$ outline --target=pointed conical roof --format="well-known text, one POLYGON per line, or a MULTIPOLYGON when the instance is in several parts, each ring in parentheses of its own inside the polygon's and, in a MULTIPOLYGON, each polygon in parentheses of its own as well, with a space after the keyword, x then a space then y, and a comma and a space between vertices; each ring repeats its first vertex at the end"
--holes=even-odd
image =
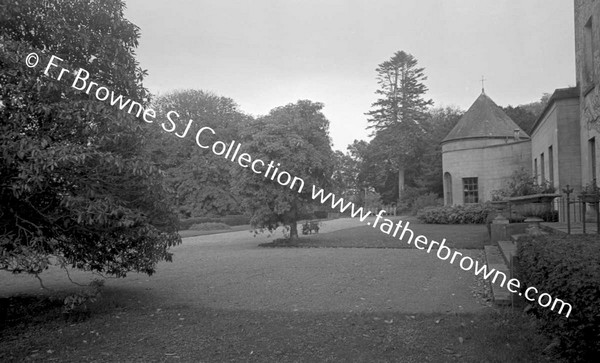
POLYGON ((519 130, 520 139, 529 139, 526 133, 490 98, 483 92, 481 94, 462 117, 456 125, 444 139, 442 142, 446 142, 456 140, 474 138, 504 138, 509 137, 513 138, 515 130, 519 130))

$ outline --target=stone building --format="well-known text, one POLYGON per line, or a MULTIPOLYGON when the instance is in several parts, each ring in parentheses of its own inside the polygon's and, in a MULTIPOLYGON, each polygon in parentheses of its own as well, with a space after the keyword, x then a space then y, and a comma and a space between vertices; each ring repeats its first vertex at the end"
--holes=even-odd
POLYGON ((575 0, 575 47, 577 82, 580 93, 580 127, 581 169, 582 183, 585 185, 595 180, 600 182, 600 161, 598 157, 600 149, 600 47, 600 0, 575 0))
POLYGON ((585 185, 600 182, 600 0, 574 0, 575 31, 576 87, 557 89, 530 131, 531 139, 497 106, 483 92, 455 127, 442 142, 445 205, 483 202, 491 199, 491 191, 502 188, 504 182, 514 170, 523 167, 531 171, 539 182, 550 181, 559 192, 569 184, 577 195, 585 185))
POLYGON ((582 174, 581 169, 581 156, 579 130, 580 111, 579 96, 579 90, 576 86, 571 88, 558 89, 553 93, 544 109, 532 127, 530 133, 532 141, 532 174, 536 179, 538 183, 548 182, 559 191, 568 185, 578 193, 581 189, 582 174))
POLYGON ((498 106, 483 91, 480 95, 442 142, 442 155, 444 186, 444 197, 446 205, 484 202, 492 199, 492 191, 502 188, 506 179, 516 170, 523 168, 531 171, 531 142, 529 136, 498 106))

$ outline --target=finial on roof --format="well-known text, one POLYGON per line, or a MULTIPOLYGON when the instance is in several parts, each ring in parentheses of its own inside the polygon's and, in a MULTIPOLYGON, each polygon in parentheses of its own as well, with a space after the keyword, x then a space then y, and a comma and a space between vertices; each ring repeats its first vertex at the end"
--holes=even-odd
POLYGON ((483 75, 481 79, 482 87, 482 94, 485 94, 484 83, 484 81, 486 80, 483 75))

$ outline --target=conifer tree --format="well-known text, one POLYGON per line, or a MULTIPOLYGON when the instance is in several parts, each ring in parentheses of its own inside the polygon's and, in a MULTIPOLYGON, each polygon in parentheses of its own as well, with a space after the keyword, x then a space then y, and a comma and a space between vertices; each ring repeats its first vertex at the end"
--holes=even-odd
POLYGON ((421 124, 426 116, 427 108, 434 103, 424 98, 427 88, 423 83, 426 79, 423 68, 417 67, 417 61, 412 55, 402 51, 398 51, 388 60, 380 64, 377 68, 377 81, 379 88, 376 92, 380 99, 373 103, 371 111, 366 113, 370 124, 369 128, 373 128, 375 137, 369 147, 369 159, 378 162, 373 164, 373 174, 378 175, 379 180, 386 181, 379 185, 378 192, 384 196, 384 202, 388 203, 398 200, 401 196, 405 181, 409 182, 415 179, 417 172, 419 156, 424 146, 422 142, 425 132, 421 124), (378 165, 380 170, 375 170, 378 165))

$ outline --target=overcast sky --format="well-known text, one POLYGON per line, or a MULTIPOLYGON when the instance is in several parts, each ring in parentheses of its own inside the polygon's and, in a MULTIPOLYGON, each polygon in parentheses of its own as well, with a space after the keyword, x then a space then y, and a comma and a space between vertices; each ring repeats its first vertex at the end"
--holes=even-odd
POLYGON ((466 110, 481 92, 481 76, 485 77, 485 92, 500 106, 521 104, 539 100, 543 93, 575 84, 573 24, 573 1, 569 0, 237 0, 127 0, 126 17, 141 28, 140 44, 137 54, 142 67, 150 72, 144 83, 154 94, 186 88, 202 89, 234 99, 245 113, 256 115, 266 114, 273 108, 304 99, 325 103, 324 113, 331 123, 330 132, 336 149, 344 150, 355 139, 369 139, 365 114, 376 99, 376 67, 399 50, 412 54, 425 69, 428 96, 438 106, 457 106, 466 110))

